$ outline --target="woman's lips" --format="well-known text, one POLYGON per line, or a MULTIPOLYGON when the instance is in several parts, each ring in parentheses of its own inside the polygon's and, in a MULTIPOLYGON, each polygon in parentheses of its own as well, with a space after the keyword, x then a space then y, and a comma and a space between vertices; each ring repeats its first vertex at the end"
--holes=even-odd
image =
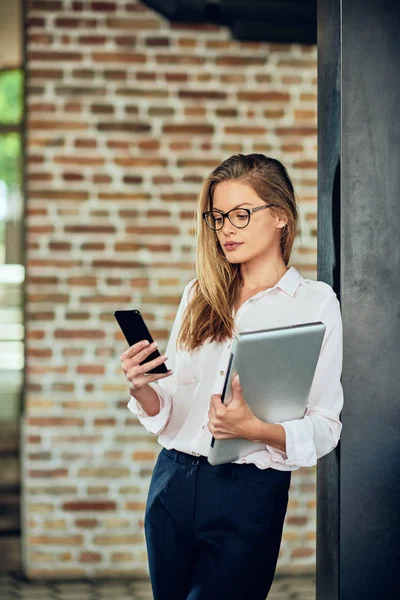
POLYGON ((225 244, 224 247, 227 251, 232 251, 236 249, 242 245, 242 243, 227 243, 229 244, 225 244))

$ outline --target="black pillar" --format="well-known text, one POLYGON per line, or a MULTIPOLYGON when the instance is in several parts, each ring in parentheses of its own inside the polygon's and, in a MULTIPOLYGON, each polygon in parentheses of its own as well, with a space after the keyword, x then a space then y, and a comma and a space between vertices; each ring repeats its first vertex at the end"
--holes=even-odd
POLYGON ((319 93, 319 134, 318 277, 333 286, 341 301, 344 332, 343 381, 345 404, 342 414, 343 429, 340 447, 319 462, 317 478, 317 600, 400 599, 400 524, 399 513, 400 489, 400 113, 400 3, 387 0, 318 0, 319 93))

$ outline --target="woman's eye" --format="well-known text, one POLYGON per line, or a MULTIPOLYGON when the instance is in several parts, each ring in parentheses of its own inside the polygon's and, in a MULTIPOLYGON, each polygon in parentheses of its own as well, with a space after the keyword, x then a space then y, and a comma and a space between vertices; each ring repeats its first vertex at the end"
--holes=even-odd
POLYGON ((239 220, 243 220, 247 219, 247 213, 237 213, 236 216, 239 220))

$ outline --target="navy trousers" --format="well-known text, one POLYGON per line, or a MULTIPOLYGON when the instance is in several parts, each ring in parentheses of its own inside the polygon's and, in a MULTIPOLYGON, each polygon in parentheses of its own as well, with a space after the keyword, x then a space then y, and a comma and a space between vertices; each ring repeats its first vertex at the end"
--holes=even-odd
POLYGON ((242 465, 231 463, 212 467, 205 457, 197 457, 173 450, 163 449, 158 456, 151 482, 146 506, 145 521, 145 531, 151 581, 155 600, 265 600, 269 592, 274 576, 281 540, 283 524, 286 512, 291 475, 290 471, 280 471, 269 468, 262 471, 252 464, 242 465))

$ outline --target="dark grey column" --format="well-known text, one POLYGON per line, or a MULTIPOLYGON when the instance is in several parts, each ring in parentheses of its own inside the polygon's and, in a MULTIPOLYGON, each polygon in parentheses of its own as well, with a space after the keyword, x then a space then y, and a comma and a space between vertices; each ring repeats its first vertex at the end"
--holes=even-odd
POLYGON ((400 118, 400 3, 382 0, 320 0, 318 8, 319 90, 319 243, 318 277, 334 287, 341 301, 344 330, 344 348, 343 381, 345 404, 342 414, 343 430, 340 447, 318 463, 317 553, 317 600, 396 599, 400 597, 400 527, 399 511, 400 489, 400 118))
MULTIPOLYGON (((331 285, 340 298, 340 206, 340 120, 341 82, 340 57, 341 53, 340 40, 340 0, 320 0, 318 7, 318 278, 331 285)), ((318 462, 317 477, 317 600, 333 600, 338 598, 339 564, 339 535, 340 517, 339 512, 340 444, 335 450, 318 462)))

